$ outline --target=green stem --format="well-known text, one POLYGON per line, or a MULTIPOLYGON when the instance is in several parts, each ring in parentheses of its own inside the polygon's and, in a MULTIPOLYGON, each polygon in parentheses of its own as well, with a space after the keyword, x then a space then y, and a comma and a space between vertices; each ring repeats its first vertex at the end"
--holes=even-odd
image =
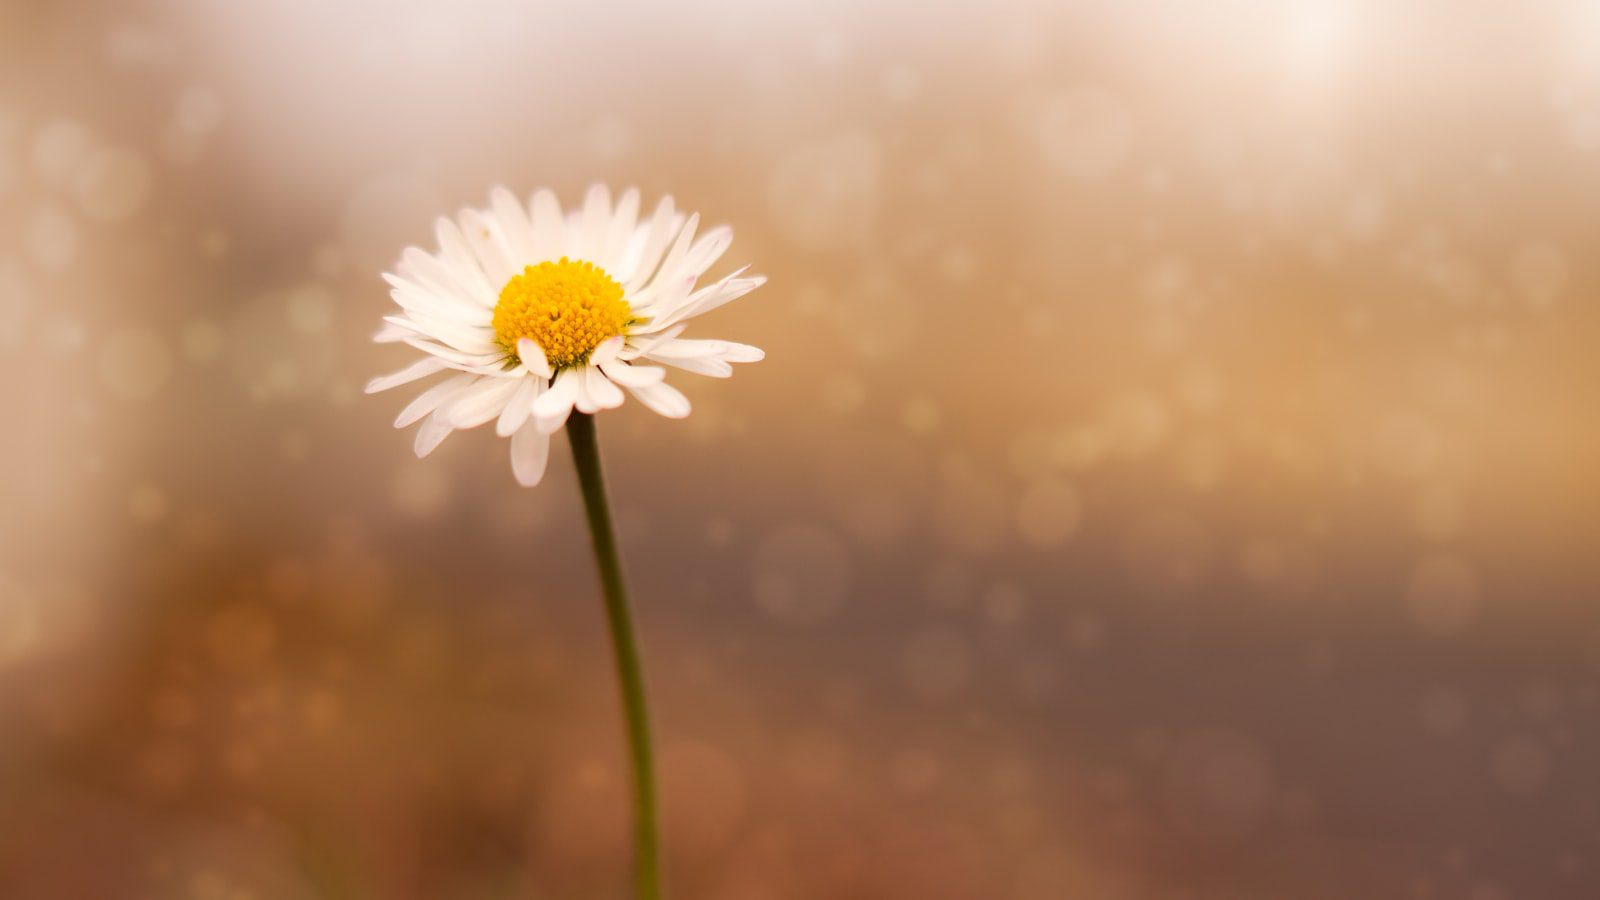
POLYGON ((607 500, 593 415, 574 412, 566 426, 584 501, 604 597, 628 735, 634 795, 635 884, 638 900, 660 900, 661 890, 656 795, 645 688, 620 559, 607 500))

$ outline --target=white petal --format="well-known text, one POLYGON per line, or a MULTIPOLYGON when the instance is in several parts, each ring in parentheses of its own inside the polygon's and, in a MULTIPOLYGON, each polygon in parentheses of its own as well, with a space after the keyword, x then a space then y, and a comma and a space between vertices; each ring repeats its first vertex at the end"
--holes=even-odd
POLYGON ((425 457, 438 447, 441 442, 454 430, 448 423, 444 422, 435 415, 429 417, 418 429, 414 443, 414 451, 419 458, 425 457))
POLYGON ((690 250, 682 265, 683 274, 701 275, 722 256, 731 244, 733 235, 731 226, 718 226, 701 237, 690 250))
POLYGON ((408 337, 403 340, 408 345, 445 360, 463 366, 474 368, 488 368, 501 366, 505 358, 504 350, 498 349, 496 353, 470 354, 417 337, 408 337))
POLYGON ((591 366, 584 368, 585 378, 585 391, 597 409, 609 409, 619 407, 625 399, 621 389, 613 383, 596 367, 591 366))
POLYGON ((491 208, 500 226, 513 263, 521 262, 525 265, 533 256, 533 240, 531 224, 527 214, 512 193, 502 186, 491 191, 491 208))
POLYGON ((588 390, 587 366, 574 370, 574 379, 576 383, 576 389, 574 403, 575 410, 581 413, 590 414, 597 412, 600 408, 596 399, 588 390))
POLYGON ((674 210, 673 197, 667 196, 660 201, 653 216, 637 259, 630 259, 618 276, 624 283, 625 293, 631 295, 644 286, 656 270, 667 244, 682 226, 682 222, 674 210))
POLYGON ((480 376, 463 373, 451 377, 434 385, 417 397, 400 412, 394 422, 395 427, 404 428, 432 412, 458 392, 469 388, 480 376))
POLYGON ((639 334, 637 326, 631 329, 628 339, 628 344, 618 356, 622 359, 627 360, 635 358, 644 353, 650 352, 654 348, 677 337, 686 330, 687 324, 678 324, 659 334, 645 335, 639 334))
POLYGON ((551 378, 553 374, 546 355, 537 342, 530 338, 525 337, 518 340, 517 345, 518 356, 521 362, 532 372, 546 379, 551 378))
POLYGON ((718 226, 696 240, 676 261, 671 256, 663 265, 651 287, 650 295, 645 302, 654 305, 659 311, 672 301, 687 296, 699 278, 726 250, 731 245, 732 229, 726 226, 718 226))
POLYGON ((697 277, 680 275, 670 278, 658 277, 634 309, 638 317, 647 318, 649 326, 662 327, 664 323, 679 320, 675 313, 691 301, 697 277))
POLYGON ((410 328, 421 336, 433 339, 464 353, 479 355, 503 355, 503 349, 492 340, 493 332, 489 329, 448 322, 420 313, 413 312, 403 316, 386 316, 382 321, 402 328, 410 328))
POLYGON ((724 360, 712 357, 690 358, 680 358, 658 357, 652 354, 647 356, 649 359, 693 373, 711 377, 725 378, 732 376, 732 366, 724 360))
POLYGON ((491 308, 464 296, 458 291, 439 288, 414 276, 407 277, 386 273, 382 276, 391 286, 391 298, 405 310, 426 312, 445 319, 476 324, 487 324, 492 318, 491 308))
POLYGON ((720 354, 723 342, 712 340, 672 339, 657 343, 648 350, 646 354, 654 358, 669 359, 684 359, 714 357, 720 354))
POLYGON ((488 283, 481 267, 456 223, 444 216, 435 221, 435 234, 440 246, 440 257, 460 279, 470 282, 472 297, 480 306, 492 307, 495 300, 494 287, 488 283))
POLYGON ((736 277, 746 269, 741 269, 716 283, 700 289, 676 302, 667 298, 668 292, 664 289, 655 306, 648 310, 650 317, 649 321, 633 327, 633 334, 648 334, 668 327, 690 318, 701 315, 744 295, 765 283, 765 276, 736 277))
POLYGON ((516 377, 491 377, 481 378, 478 383, 454 396, 434 412, 436 416, 446 421, 457 430, 476 427, 498 417, 520 384, 528 376, 516 377))
POLYGON ((765 359, 765 351, 752 345, 735 342, 722 342, 725 348, 721 358, 729 362, 744 363, 752 363, 761 361, 765 359))
POLYGON ((590 359, 591 365, 602 365, 615 359, 618 353, 626 343, 626 338, 622 335, 616 335, 602 342, 591 352, 590 359))
POLYGON ((657 413, 670 418, 682 418, 688 415, 690 411, 689 401, 680 391, 665 383, 654 384, 654 385, 634 387, 630 385, 629 390, 646 406, 657 413))
POLYGON ((446 296, 464 305, 475 305, 474 294, 470 273, 459 271, 457 266, 447 264, 437 257, 415 247, 408 247, 403 251, 401 260, 397 267, 397 274, 409 281, 414 282, 433 293, 446 296))
POLYGON ((519 388, 506 404, 497 422, 496 431, 499 436, 506 437, 511 435, 525 424, 531 415, 532 404, 541 391, 544 383, 540 378, 525 375, 520 381, 519 388))
POLYGON ((533 402, 532 413, 540 430, 547 434, 552 433, 563 425, 570 414, 578 393, 580 377, 576 370, 568 369, 559 373, 552 385, 533 402))
POLYGON ((603 364, 601 367, 606 376, 619 385, 630 387, 646 386, 659 383, 664 380, 665 370, 659 367, 633 365, 619 361, 603 364))
POLYGON ((532 487, 539 483, 546 469, 549 451, 549 435, 539 430, 533 422, 527 422, 516 431, 510 442, 510 458, 514 476, 521 486, 532 487))
POLYGON ((469 208, 462 211, 459 216, 461 229, 469 246, 482 267, 485 277, 491 285, 503 285, 522 268, 511 256, 507 245, 496 224, 478 210, 469 208))
POLYGON ((413 332, 409 329, 399 327, 385 323, 373 336, 373 341, 377 343, 393 343, 403 341, 407 338, 412 336, 413 332))
POLYGON ((654 302, 654 295, 659 292, 663 285, 670 282, 691 245, 699 219, 698 214, 691 214, 683 226, 662 264, 648 284, 633 293, 629 302, 636 309, 654 302))
POLYGON ((435 357, 430 356, 419 360, 399 371, 370 380, 365 387, 365 394, 377 393, 433 374, 446 368, 444 362, 435 357))
POLYGON ((611 216, 611 206, 609 190, 604 184, 595 184, 589 188, 582 211, 580 238, 577 250, 579 258, 591 261, 596 260, 602 250, 611 216))
POLYGON ((618 201, 613 212, 600 248, 595 263, 613 274, 621 260, 622 253, 634 231, 637 220, 640 202, 638 189, 628 188, 618 201))
POLYGON ((656 342, 642 354, 658 361, 699 360, 710 359, 725 362, 756 362, 764 358, 764 352, 758 348, 741 343, 718 340, 671 339, 656 342))
POLYGON ((530 261, 535 263, 555 259, 561 255, 565 242, 565 228, 563 215, 559 202, 553 192, 545 189, 534 193, 530 203, 532 226, 533 251, 530 261))

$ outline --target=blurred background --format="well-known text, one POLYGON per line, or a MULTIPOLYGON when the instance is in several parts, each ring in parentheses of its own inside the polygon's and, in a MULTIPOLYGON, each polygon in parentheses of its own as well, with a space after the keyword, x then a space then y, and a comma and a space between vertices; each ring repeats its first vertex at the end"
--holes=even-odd
POLYGON ((674 895, 715 900, 843 898, 1173 900, 1592 898, 1600 894, 1600 466, 1600 271, 1600 7, 1591 2, 1136 2, 587 4, 0 0, 0 339, 6 367, 0 510, 0 897, 52 898, 620 898, 628 859, 619 711, 581 509, 562 440, 543 486, 520 490, 490 429, 461 433, 422 463, 390 422, 410 392, 363 397, 364 381, 409 362, 411 352, 368 342, 391 303, 379 276, 444 213, 485 202, 491 186, 553 187, 571 204, 593 180, 664 194, 737 232, 717 276, 749 261, 771 283, 690 331, 763 345, 770 357, 727 382, 679 376, 697 411, 675 423, 630 404, 600 421, 653 685, 674 895))

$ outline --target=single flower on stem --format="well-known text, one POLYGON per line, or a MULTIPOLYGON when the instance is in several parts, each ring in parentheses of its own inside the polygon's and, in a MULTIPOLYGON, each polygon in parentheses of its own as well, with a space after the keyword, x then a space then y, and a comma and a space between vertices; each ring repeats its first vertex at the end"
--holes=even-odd
POLYGON ((419 423, 414 444, 417 456, 426 456, 452 432, 496 421, 496 433, 510 439, 511 469, 518 483, 533 487, 544 476, 551 434, 567 426, 601 580, 624 707, 634 788, 636 896, 657 899, 661 889, 654 774, 642 672, 600 462, 593 414, 623 404, 626 392, 664 417, 681 418, 691 411, 688 398, 665 382, 665 365, 717 378, 731 375, 733 362, 757 362, 765 355, 757 348, 735 342, 682 338, 690 320, 749 292, 766 281, 741 269, 702 288, 698 281, 731 244, 732 230, 723 225, 698 235, 698 215, 683 216, 668 196, 641 222, 639 192, 629 189, 614 204, 606 187, 591 187, 581 208, 566 213, 550 190, 537 191, 526 208, 506 189, 493 190, 489 209, 470 209, 436 222, 437 251, 406 248, 393 274, 384 274, 400 311, 386 318, 374 340, 405 343, 424 354, 408 367, 368 383, 368 394, 442 375, 399 413, 396 428, 419 423))
POLYGON ((591 187, 582 208, 564 213, 552 192, 535 192, 527 211, 507 189, 494 190, 489 209, 465 209, 455 221, 442 217, 436 222, 437 252, 406 248, 394 273, 384 275, 399 310, 387 318, 374 340, 405 343, 424 354, 416 363, 367 384, 369 394, 448 372, 408 404, 395 420, 396 428, 418 423, 414 450, 425 457, 453 431, 495 422, 497 434, 509 438, 513 475, 525 486, 537 485, 545 469, 550 435, 561 428, 573 411, 589 414, 623 404, 626 391, 661 415, 679 419, 691 411, 687 397, 664 381, 665 365, 719 378, 732 374, 732 363, 760 361, 764 352, 747 344, 681 337, 691 320, 753 290, 766 280, 740 270, 701 288, 697 282, 731 245, 732 229, 722 225, 697 236, 699 217, 677 213, 671 197, 663 198, 647 221, 639 221, 639 192, 629 189, 613 207, 606 187, 591 187))

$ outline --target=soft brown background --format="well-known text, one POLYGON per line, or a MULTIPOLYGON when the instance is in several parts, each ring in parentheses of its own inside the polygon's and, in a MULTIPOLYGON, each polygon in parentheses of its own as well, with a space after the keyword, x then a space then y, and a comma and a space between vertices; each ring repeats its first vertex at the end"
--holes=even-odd
POLYGON ((750 261, 771 284, 694 328, 769 349, 729 382, 679 377, 697 412, 675 423, 631 405, 601 420, 654 690, 675 897, 720 900, 851 898, 1069 900, 1559 900, 1600 896, 1599 466, 1600 6, 1581 2, 651 3, 628 8, 516 3, 199 2, 91 4, 0 1, 0 345, 5 361, 0 530, 0 898, 50 898, 620 898, 626 859, 618 713, 580 510, 562 441, 545 485, 519 491, 489 430, 460 433, 422 463, 389 424, 404 395, 361 396, 364 381, 409 359, 366 340, 390 305, 378 275, 441 214, 484 201, 491 186, 554 187, 571 203, 592 180, 640 187, 737 228, 723 271, 750 261))

